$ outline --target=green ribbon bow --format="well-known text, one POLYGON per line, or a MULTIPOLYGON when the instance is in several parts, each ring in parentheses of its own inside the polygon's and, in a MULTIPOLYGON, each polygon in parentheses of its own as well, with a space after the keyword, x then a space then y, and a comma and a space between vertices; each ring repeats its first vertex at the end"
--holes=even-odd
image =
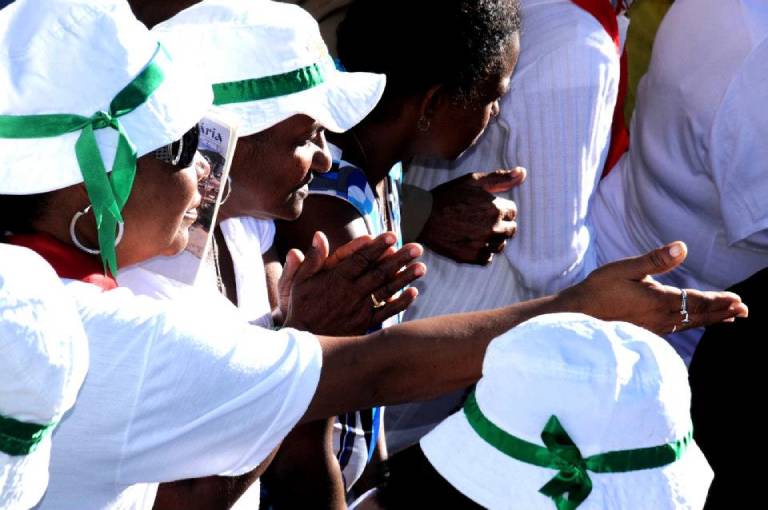
POLYGON ((26 455, 35 451, 39 444, 50 432, 57 423, 40 424, 24 422, 8 417, 0 415, 0 451, 10 456, 26 455))
POLYGON ((75 153, 91 203, 96 222, 101 256, 105 269, 116 275, 117 269, 115 242, 117 223, 123 221, 121 213, 131 191, 136 170, 137 152, 118 119, 133 111, 145 102, 164 80, 164 74, 158 62, 158 55, 167 55, 160 45, 153 58, 141 73, 115 96, 107 111, 99 111, 88 117, 72 114, 10 115, 0 115, 0 138, 20 139, 25 138, 43 138, 59 136, 73 132, 82 131, 75 144, 75 153), (108 174, 100 154, 94 130, 110 128, 118 131, 118 143, 111 174, 108 174))
POLYGON ((549 482, 539 489, 541 493, 553 499, 558 510, 574 510, 591 494, 592 482, 587 471, 595 473, 610 473, 625 472, 662 467, 679 459, 687 448, 692 439, 692 430, 679 440, 659 446, 603 453, 584 458, 578 448, 567 433, 556 416, 551 416, 540 434, 545 447, 525 441, 510 434, 500 428, 484 416, 477 403, 475 393, 471 392, 464 405, 464 412, 469 423, 478 435, 493 447, 506 455, 526 463, 545 468, 555 469, 559 471, 549 482))

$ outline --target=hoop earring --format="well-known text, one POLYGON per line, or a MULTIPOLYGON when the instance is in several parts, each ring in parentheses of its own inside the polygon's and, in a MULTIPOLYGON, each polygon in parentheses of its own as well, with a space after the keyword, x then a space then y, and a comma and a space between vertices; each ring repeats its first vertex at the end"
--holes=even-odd
POLYGON ((429 130, 430 128, 430 120, 423 115, 418 119, 417 123, 417 127, 420 131, 425 132, 429 130))
POLYGON ((219 204, 220 205, 222 205, 227 202, 227 201, 230 197, 232 190, 232 180, 231 176, 228 175, 227 182, 225 183, 226 189, 224 195, 221 200, 219 204))
MULTIPOLYGON (((73 243, 76 247, 85 252, 91 254, 96 255, 100 253, 100 249, 89 248, 82 244, 77 237, 76 230, 76 224, 80 217, 85 215, 91 210, 92 206, 90 205, 84 209, 75 213, 70 221, 69 230, 70 236, 73 243)), ((124 225, 122 221, 117 223, 118 230, 115 241, 115 247, 119 244, 122 239, 124 231, 124 225)))

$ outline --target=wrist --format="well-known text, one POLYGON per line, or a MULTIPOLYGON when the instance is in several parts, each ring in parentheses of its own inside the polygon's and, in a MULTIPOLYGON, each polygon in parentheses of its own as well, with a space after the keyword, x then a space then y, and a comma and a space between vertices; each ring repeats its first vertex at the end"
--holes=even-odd
POLYGON ((556 312, 563 312, 580 313, 588 315, 594 315, 590 308, 588 296, 586 296, 582 285, 578 284, 561 291, 553 296, 553 306, 556 312))

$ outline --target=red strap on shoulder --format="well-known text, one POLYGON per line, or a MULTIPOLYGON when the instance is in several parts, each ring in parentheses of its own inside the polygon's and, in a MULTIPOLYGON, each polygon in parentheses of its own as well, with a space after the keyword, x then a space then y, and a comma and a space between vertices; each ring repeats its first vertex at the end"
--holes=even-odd
POLYGON ((100 287, 104 292, 117 288, 117 283, 115 279, 105 273, 101 261, 97 258, 83 252, 58 240, 51 235, 44 233, 36 233, 34 234, 21 234, 9 236, 6 240, 11 244, 28 248, 36 252, 46 260, 54 269, 59 277, 84 281, 100 287))
POLYGON ((624 116, 624 107, 627 91, 628 73, 626 51, 621 54, 621 45, 616 10, 609 0, 570 0, 575 4, 593 16, 603 27, 613 41, 620 56, 620 79, 616 105, 614 111, 609 149, 602 175, 602 179, 608 174, 629 147, 629 135, 624 116))

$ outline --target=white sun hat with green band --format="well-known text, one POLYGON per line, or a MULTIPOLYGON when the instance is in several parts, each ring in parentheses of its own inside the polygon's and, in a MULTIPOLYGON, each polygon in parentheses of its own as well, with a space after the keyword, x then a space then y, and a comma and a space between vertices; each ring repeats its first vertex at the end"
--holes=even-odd
POLYGON ((691 437, 690 398, 686 365, 662 338, 634 325, 617 322, 605 322, 580 314, 551 314, 529 320, 491 342, 484 358, 483 376, 461 410, 450 417, 421 440, 421 447, 433 467, 455 488, 479 504, 490 509, 560 510, 651 509, 655 510, 703 508, 713 474, 703 455, 691 437))
POLYGON ((375 106, 384 91, 385 77, 379 74, 342 72, 337 70, 322 38, 316 21, 304 10, 297 6, 279 2, 246 0, 206 0, 181 12, 152 29, 171 51, 187 51, 198 59, 199 71, 214 83, 215 103, 237 114, 241 122, 240 137, 262 131, 296 114, 308 115, 333 132, 345 131, 361 121, 375 106))
POLYGON ((74 303, 52 268, 33 251, 0 243, 0 509, 26 509, 35 505, 47 488, 52 431, 64 413, 73 406, 88 367, 88 343, 74 303))
POLYGON ((120 212, 130 192, 135 172, 136 158, 178 139, 202 117, 212 103, 210 84, 193 65, 171 56, 133 15, 127 2, 119 0, 19 0, 0 11, 0 179, 0 194, 32 194, 46 192, 85 182, 98 224, 101 255, 112 271, 117 270, 114 258, 115 225, 122 220, 120 212))

